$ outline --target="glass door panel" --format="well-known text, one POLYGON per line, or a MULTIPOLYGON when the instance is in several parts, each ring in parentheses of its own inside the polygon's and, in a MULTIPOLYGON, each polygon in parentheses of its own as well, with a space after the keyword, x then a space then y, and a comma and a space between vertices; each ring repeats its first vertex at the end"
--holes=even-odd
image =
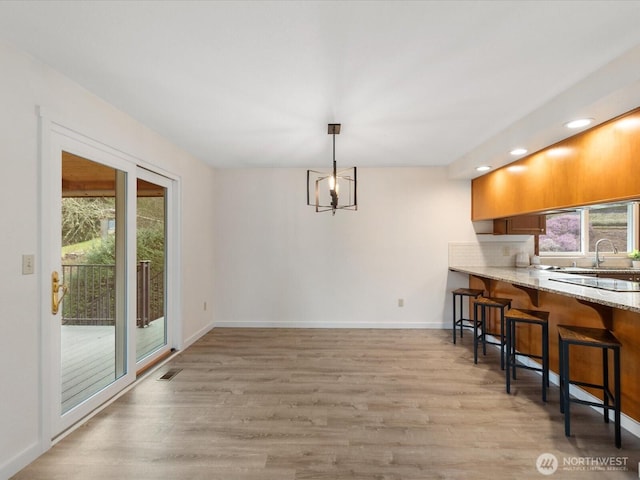
POLYGON ((100 392, 126 373, 125 353, 126 317, 124 297, 126 293, 125 256, 125 198, 126 172, 62 151, 61 244, 61 277, 66 290, 59 312, 60 337, 61 415, 65 414, 100 392))
POLYGON ((147 180, 137 178, 137 296, 136 361, 139 362, 167 345, 166 286, 166 250, 167 245, 166 236, 167 188, 147 180))

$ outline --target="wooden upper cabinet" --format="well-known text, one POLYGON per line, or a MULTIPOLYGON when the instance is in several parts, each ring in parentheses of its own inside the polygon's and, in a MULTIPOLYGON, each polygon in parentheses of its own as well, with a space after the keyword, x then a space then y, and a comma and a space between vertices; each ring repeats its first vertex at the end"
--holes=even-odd
POLYGON ((544 235, 546 232, 546 215, 523 215, 499 219, 495 219, 493 222, 493 233, 502 235, 506 234, 531 235, 544 235))
POLYGON ((494 171, 472 180, 472 221, 490 220, 544 212, 552 210, 619 201, 625 201, 640 198, 640 176, 637 172, 640 155, 640 108, 635 110, 494 171))

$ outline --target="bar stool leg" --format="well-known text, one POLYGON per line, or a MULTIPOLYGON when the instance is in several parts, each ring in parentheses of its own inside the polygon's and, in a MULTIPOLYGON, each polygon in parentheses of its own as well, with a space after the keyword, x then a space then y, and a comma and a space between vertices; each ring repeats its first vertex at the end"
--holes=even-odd
POLYGON ((615 443, 617 448, 621 448, 621 428, 620 424, 621 416, 621 396, 620 373, 620 348, 614 348, 614 378, 615 384, 614 391, 615 419, 614 417, 615 425, 615 443))
MULTIPOLYGON (((506 335, 506 349, 507 353, 505 374, 506 378, 506 392, 510 394, 510 369, 512 354, 512 335, 511 333, 513 322, 507 319, 506 324, 507 331, 506 335)), ((515 374, 515 367, 514 370, 514 376, 515 374)))
MULTIPOLYGON (((504 332, 505 326, 505 321, 504 308, 500 308, 500 345, 501 353, 500 351, 501 356, 500 360, 501 370, 505 370, 505 330, 504 332)), ((514 372, 515 374, 515 369, 514 372)))
POLYGON ((460 296, 459 302, 460 312, 460 319, 461 317, 460 326, 460 337, 463 338, 463 332, 464 328, 463 327, 463 323, 462 319, 464 318, 464 312, 463 303, 464 296, 460 296))
POLYGON ((457 319, 456 312, 456 299, 457 295, 453 293, 453 322, 452 326, 453 340, 454 346, 456 343, 456 323, 457 319))
POLYGON ((562 340, 558 334, 558 354, 559 362, 558 360, 559 380, 559 395, 560 413, 564 413, 564 392, 563 394, 564 379, 563 364, 564 366, 563 353, 563 344, 562 340))
POLYGON ((487 323, 486 314, 486 308, 483 304, 481 307, 482 323, 482 337, 483 355, 487 356, 486 355, 486 327, 487 323))
MULTIPOLYGON (((511 349, 506 349, 512 357, 512 365, 516 364, 516 356, 515 354, 517 346, 517 340, 516 336, 517 328, 517 322, 511 321, 511 326, 507 328, 507 333, 509 333, 509 328, 511 329, 511 349)), ((517 367, 513 366, 512 371, 512 377, 515 381, 517 378, 517 367)))
POLYGON ((549 387, 549 364, 548 355, 549 357, 548 348, 548 325, 546 322, 542 324, 542 333, 543 337, 542 346, 542 369, 543 367, 542 376, 542 394, 543 402, 547 402, 547 387, 549 387))
POLYGON ((570 403, 569 399, 570 397, 569 392, 570 388, 569 367, 569 344, 563 341, 562 348, 562 352, 563 364, 562 369, 564 380, 563 396, 562 405, 564 406, 565 436, 570 437, 570 403))
POLYGON ((478 364, 478 324, 477 319, 479 318, 478 313, 478 309, 479 305, 478 304, 474 304, 474 341, 474 364, 478 364))
POLYGON ((603 370, 603 401, 604 409, 603 407, 604 419, 605 423, 609 423, 609 386, 608 349, 606 348, 602 348, 603 370))

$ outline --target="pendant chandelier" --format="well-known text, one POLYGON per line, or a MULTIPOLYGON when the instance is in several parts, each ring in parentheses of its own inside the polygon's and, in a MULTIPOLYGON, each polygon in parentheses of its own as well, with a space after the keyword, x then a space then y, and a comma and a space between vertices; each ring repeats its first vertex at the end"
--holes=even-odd
POLYGON ((333 169, 329 172, 323 172, 311 170, 307 170, 307 205, 315 207, 315 212, 324 212, 331 211, 334 216, 337 210, 357 210, 357 177, 356 166, 338 171, 335 155, 335 136, 340 133, 341 124, 328 124, 328 134, 333 136, 333 169))

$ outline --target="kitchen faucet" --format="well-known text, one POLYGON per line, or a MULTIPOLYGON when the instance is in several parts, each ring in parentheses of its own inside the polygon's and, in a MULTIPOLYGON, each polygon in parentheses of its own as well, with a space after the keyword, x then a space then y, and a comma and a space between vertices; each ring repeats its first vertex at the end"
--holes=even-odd
POLYGON ((616 254, 618 253, 618 250, 610 239, 606 238, 602 238, 597 241, 595 245, 595 256, 594 267, 599 269, 601 262, 602 264, 605 260, 603 257, 602 260, 599 256, 599 246, 601 242, 605 241, 609 242, 613 250, 613 253, 616 254))

